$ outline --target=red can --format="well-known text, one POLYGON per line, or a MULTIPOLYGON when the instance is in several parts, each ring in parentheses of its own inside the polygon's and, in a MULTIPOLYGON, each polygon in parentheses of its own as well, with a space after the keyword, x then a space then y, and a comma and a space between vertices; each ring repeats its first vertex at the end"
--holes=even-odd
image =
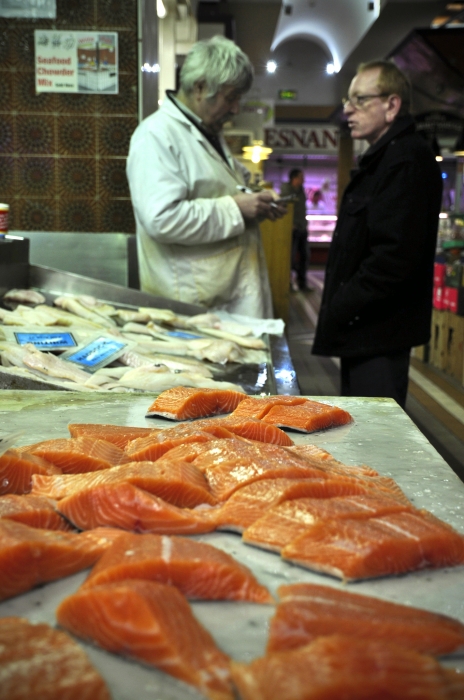
POLYGON ((0 203, 0 234, 4 234, 8 233, 9 206, 8 204, 0 203))

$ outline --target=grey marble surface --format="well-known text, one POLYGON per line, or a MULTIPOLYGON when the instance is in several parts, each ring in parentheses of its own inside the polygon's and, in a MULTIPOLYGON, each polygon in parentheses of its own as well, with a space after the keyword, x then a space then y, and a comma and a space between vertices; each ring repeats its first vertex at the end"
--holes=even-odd
MULTIPOLYGON (((307 435, 290 433, 296 444, 314 443, 326 449, 338 459, 350 465, 365 464, 394 479, 416 506, 427 509, 464 534, 464 485, 396 403, 388 399, 374 399, 317 397, 317 400, 334 403, 352 414, 355 422, 347 426, 307 435)), ((28 444, 48 438, 69 436, 67 425, 71 422, 107 423, 138 426, 166 426, 166 420, 144 418, 151 397, 137 395, 106 396, 64 392, 2 391, 0 395, 0 434, 22 431, 18 444, 28 444)), ((433 570, 424 570, 405 575, 347 584, 348 590, 420 607, 456 617, 464 623, 464 566, 433 570)), ((274 611, 274 606, 221 602, 195 602, 192 606, 197 617, 210 630, 220 647, 235 659, 248 661, 264 653, 269 620, 274 611)), ((135 687, 139 700, 174 700, 200 697, 195 691, 166 675, 84 645, 87 651, 110 685, 114 700, 132 700, 135 687)), ((281 583, 316 582, 338 588, 345 585, 336 579, 311 572, 283 561, 275 554, 245 545, 237 534, 212 533, 196 537, 227 551, 253 570, 258 579, 274 594, 281 583)), ((76 590, 88 573, 84 572, 0 603, 0 616, 19 615, 55 624, 55 609, 60 600, 76 590)), ((464 670, 464 658, 459 656, 443 661, 446 665, 464 670)))

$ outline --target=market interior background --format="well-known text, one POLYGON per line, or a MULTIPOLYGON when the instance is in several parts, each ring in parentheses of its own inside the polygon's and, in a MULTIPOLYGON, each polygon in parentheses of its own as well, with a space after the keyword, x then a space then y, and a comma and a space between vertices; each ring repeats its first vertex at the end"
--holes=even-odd
MULTIPOLYGON (((445 191, 440 235, 446 237, 464 209, 462 178, 464 157, 454 156, 455 144, 464 131, 464 4, 422 0, 212 0, 205 2, 182 0, 57 0, 57 19, 17 19, 0 17, 0 201, 10 204, 10 231, 29 237, 31 242, 31 262, 128 286, 130 267, 127 251, 135 229, 125 170, 129 141, 139 119, 154 111, 166 88, 174 88, 182 60, 194 41, 219 33, 235 40, 253 61, 257 75, 240 116, 227 126, 228 137, 238 156, 243 157, 242 146, 272 140, 272 154, 257 164, 247 161, 256 178, 278 190, 292 166, 303 168, 308 199, 308 224, 311 264, 307 279, 314 292, 288 294, 287 337, 302 395, 337 396, 338 390, 337 359, 313 357, 310 352, 323 282, 325 257, 335 222, 338 202, 354 158, 366 144, 353 145, 342 121, 341 103, 358 64, 369 59, 392 57, 409 75, 413 85, 413 112, 420 128, 441 157, 445 191), (43 29, 109 31, 118 33, 119 63, 119 94, 35 93, 34 30, 43 29), (319 203, 313 201, 314 191, 323 193, 319 203), (269 60, 276 64, 275 72, 268 72, 269 60)), ((407 412, 462 480, 464 476, 463 326, 440 338, 441 348, 421 348, 413 356, 407 412), (446 363, 451 351, 461 362, 446 363)))

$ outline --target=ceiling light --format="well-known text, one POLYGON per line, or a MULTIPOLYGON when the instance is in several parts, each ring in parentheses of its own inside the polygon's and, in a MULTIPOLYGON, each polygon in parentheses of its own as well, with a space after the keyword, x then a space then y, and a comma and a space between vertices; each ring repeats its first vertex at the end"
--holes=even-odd
POLYGON ((269 156, 272 152, 272 148, 264 147, 262 141, 254 140, 252 146, 246 146, 242 148, 243 152, 243 156, 246 160, 250 160, 254 163, 258 163, 262 160, 267 160, 269 156))
POLYGON ((277 66, 276 62, 271 60, 272 61, 268 61, 266 65, 266 69, 268 73, 275 73, 277 66))
POLYGON ((157 14, 158 18, 162 18, 166 17, 167 13, 166 7, 165 6, 163 0, 156 0, 156 4, 157 14))
POLYGON ((144 63, 141 69, 142 72, 155 73, 159 73, 160 71, 160 67, 158 63, 151 65, 148 62, 144 63))
POLYGON ((326 67, 326 70, 327 74, 331 75, 336 73, 334 64, 332 63, 328 63, 326 67))

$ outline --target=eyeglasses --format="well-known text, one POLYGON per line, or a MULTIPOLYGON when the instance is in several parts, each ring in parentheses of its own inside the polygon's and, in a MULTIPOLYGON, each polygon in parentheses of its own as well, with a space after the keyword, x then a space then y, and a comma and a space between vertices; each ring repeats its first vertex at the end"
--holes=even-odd
POLYGON ((379 98, 388 96, 391 93, 382 93, 378 94, 354 95, 356 96, 346 98, 342 100, 343 109, 350 105, 355 109, 362 109, 367 101, 374 98, 379 98))

